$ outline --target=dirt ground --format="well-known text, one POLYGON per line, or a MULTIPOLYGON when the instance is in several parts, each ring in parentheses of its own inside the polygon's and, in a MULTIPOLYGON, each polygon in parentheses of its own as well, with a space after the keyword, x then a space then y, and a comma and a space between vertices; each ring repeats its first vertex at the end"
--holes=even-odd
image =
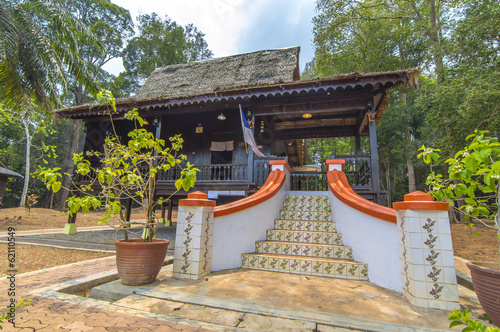
MULTIPOLYGON (((14 227, 16 231, 43 229, 62 229, 68 220, 68 213, 50 209, 36 208, 31 209, 30 215, 25 208, 17 207, 19 208, 10 208, 0 209, 0 231, 7 231, 9 227, 14 227)), ((83 227, 98 226, 98 221, 102 218, 102 213, 98 212, 90 212, 85 214, 79 213, 78 212, 76 221, 77 227, 83 227)), ((142 216, 142 210, 133 208, 131 218, 133 220, 145 219, 142 216)), ((176 221, 176 212, 174 209, 172 218, 176 221)), ((157 217, 161 217, 161 211, 156 212, 157 217)))
POLYGON ((483 262, 499 262, 499 244, 497 234, 495 229, 489 228, 480 223, 474 225, 472 229, 467 229, 466 224, 452 224, 451 227, 453 246, 455 255, 470 261, 483 262), (471 233, 478 233, 481 235, 471 235, 471 233))
MULTIPOLYGON (((455 255, 470 261, 493 262, 499 262, 499 249, 496 231, 481 224, 476 224, 472 230, 466 228, 465 224, 452 224, 451 229, 455 255), (473 231, 482 235, 470 235, 473 231)), ((27 246, 20 245, 18 255, 20 260, 19 267, 21 273, 79 261, 108 256, 109 254, 96 253, 84 251, 27 246)), ((16 231, 42 229, 62 229, 67 221, 68 214, 59 211, 37 208, 31 210, 31 215, 23 208, 0 209, 0 231, 6 231, 10 227, 14 227, 16 231)), ((94 212, 84 214, 78 214, 77 223, 78 227, 96 226, 101 214, 94 212)), ((457 262, 457 268, 467 274, 468 270, 464 263, 457 262)), ((0 260, 0 273, 6 270, 7 260, 0 260)), ((132 219, 141 219, 140 210, 133 210, 132 219)), ((7 246, 0 245, 0 252, 7 252, 7 246)), ((175 211, 172 219, 177 220, 175 211)))
MULTIPOLYGON (((63 265, 103 257, 114 256, 114 254, 106 253, 77 250, 71 250, 38 246, 24 245, 18 245, 15 246, 15 259, 16 257, 15 268, 18 274, 34 271, 51 267, 63 265)), ((6 259, 0 259, 0 275, 7 274, 9 261, 6 259)), ((0 253, 5 253, 5 257, 7 258, 8 246, 2 243, 0 246, 0 253)))
MULTIPOLYGON (((52 267, 82 261, 103 257, 111 256, 113 254, 78 250, 73 250, 25 245, 16 245, 16 266, 18 274, 52 267)), ((47 229, 62 229, 67 222, 68 218, 68 213, 47 209, 37 208, 31 209, 30 215, 25 208, 6 208, 0 210, 0 231, 6 231, 12 226, 16 232, 28 230, 47 229)), ((76 222, 78 227, 84 227, 97 226, 102 214, 97 212, 92 212, 85 214, 78 214, 76 222)), ((0 275, 5 273, 8 269, 8 263, 7 259, 0 259, 0 275)), ((138 220, 142 218, 141 210, 135 209, 132 213, 131 220, 138 220)), ((7 244, 0 244, 0 256, 7 255, 7 244)), ((175 210, 173 215, 174 221, 176 217, 175 210)), ((157 211, 157 216, 160 217, 160 211, 157 211)))

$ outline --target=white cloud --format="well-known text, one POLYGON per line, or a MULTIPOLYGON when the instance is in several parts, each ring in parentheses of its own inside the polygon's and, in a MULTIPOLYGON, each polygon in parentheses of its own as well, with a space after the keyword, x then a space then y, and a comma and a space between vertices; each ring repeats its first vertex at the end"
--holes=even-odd
MULTIPOLYGON (((215 57, 219 57, 267 49, 278 48, 301 45, 301 68, 303 68, 306 62, 311 60, 313 55, 311 43, 312 37, 312 25, 311 21, 314 13, 314 0, 308 0, 181 0, 143 0, 139 2, 135 0, 112 0, 112 2, 129 10, 133 18, 140 14, 148 14, 155 12, 162 16, 166 15, 179 24, 184 26, 191 23, 204 33, 209 49, 213 51, 215 57)), ((106 69, 116 75, 123 70, 121 59, 110 62, 106 69)))

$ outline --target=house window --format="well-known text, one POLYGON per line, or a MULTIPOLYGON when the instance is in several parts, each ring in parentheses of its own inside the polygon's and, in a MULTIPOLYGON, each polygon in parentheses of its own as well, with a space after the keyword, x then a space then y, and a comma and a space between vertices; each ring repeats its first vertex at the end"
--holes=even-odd
POLYGON ((211 164, 230 164, 232 163, 233 151, 212 151, 212 155, 211 164))
POLYGON ((211 164, 232 164, 233 156, 234 145, 234 141, 215 142, 213 141, 210 149, 212 152, 211 164))

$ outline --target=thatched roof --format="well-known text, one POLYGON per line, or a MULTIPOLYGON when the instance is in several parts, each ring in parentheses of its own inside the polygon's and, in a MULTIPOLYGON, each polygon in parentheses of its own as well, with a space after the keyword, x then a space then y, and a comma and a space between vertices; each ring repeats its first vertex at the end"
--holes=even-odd
POLYGON ((155 70, 133 98, 137 100, 162 99, 193 96, 215 92, 241 86, 247 86, 267 84, 274 84, 299 80, 299 58, 300 46, 282 49, 268 50, 202 61, 166 66, 155 70))
MULTIPOLYGON (((371 87, 388 89, 398 85, 416 86, 418 82, 418 69, 413 69, 373 73, 349 73, 300 81, 299 62, 299 46, 281 49, 267 50, 184 64, 173 65, 156 69, 134 97, 117 99, 116 104, 118 112, 125 112, 133 108, 141 110, 180 108, 191 105, 200 105, 210 103, 235 102, 264 97, 274 97, 321 93, 371 87)), ((81 118, 98 115, 107 108, 96 103, 92 103, 55 110, 56 116, 70 118, 81 118)), ((383 115, 383 110, 379 109, 379 115, 383 115)), ((389 102, 386 96, 384 105, 389 102)))
POLYGON ((18 177, 22 178, 24 177, 15 172, 11 171, 6 168, 2 167, 0 167, 0 176, 9 177, 18 177))

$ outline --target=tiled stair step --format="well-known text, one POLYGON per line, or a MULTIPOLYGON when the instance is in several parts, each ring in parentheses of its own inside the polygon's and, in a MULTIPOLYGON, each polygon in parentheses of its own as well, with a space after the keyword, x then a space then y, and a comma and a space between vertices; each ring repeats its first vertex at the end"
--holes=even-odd
POLYGON ((280 210, 280 219, 284 219, 302 221, 332 221, 332 212, 321 212, 309 210, 280 210))
POLYGON ((267 234, 266 239, 269 241, 276 241, 295 242, 317 244, 331 244, 342 245, 342 234, 333 232, 300 231, 298 230, 267 230, 267 234))
POLYGON ((326 195, 286 195, 285 199, 285 203, 290 204, 288 203, 303 204, 325 204, 329 203, 329 197, 326 195))
POLYGON ((336 226, 335 222, 329 221, 309 221, 293 220, 275 219, 274 226, 275 230, 301 230, 321 232, 323 231, 328 232, 336 232, 336 226))
POLYGON ((294 256, 286 255, 260 254, 253 253, 242 254, 242 268, 246 268, 279 272, 330 277, 359 280, 368 280, 368 268, 367 264, 349 260, 294 256))
POLYGON ((256 253, 264 253, 286 255, 309 257, 335 258, 340 259, 346 259, 353 260, 353 252, 352 248, 345 246, 326 244, 312 244, 291 242, 269 241, 256 241, 256 253))

